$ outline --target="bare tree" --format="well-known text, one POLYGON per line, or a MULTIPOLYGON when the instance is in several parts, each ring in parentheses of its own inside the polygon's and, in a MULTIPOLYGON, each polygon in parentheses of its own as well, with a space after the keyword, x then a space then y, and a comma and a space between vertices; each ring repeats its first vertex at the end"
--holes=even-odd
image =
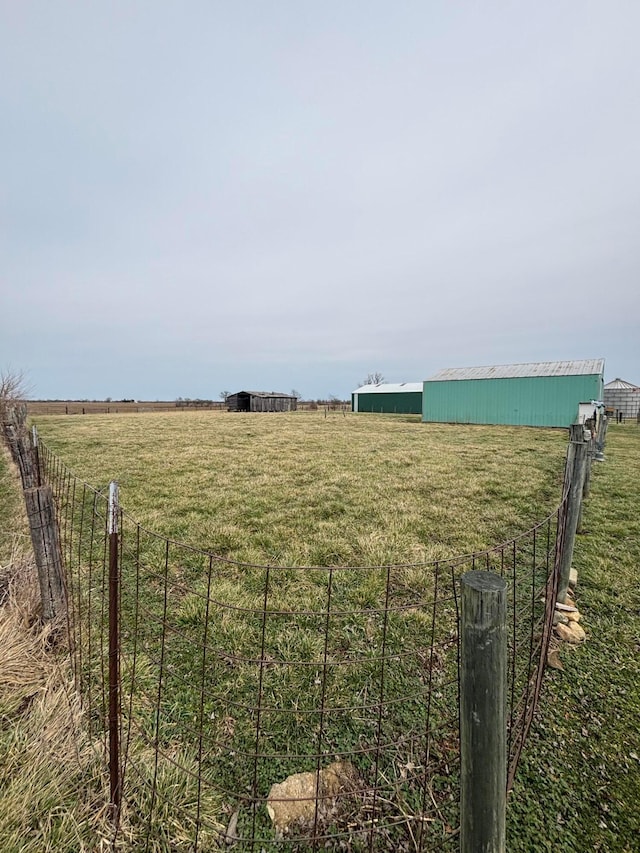
POLYGON ((23 371, 14 369, 8 367, 0 373, 0 401, 9 404, 24 401, 29 394, 30 390, 26 375, 23 371))
POLYGON ((229 397, 230 392, 228 391, 222 391, 219 393, 219 397, 222 401, 226 402, 228 395, 229 397))
POLYGON ((0 435, 3 435, 16 464, 18 464, 25 487, 32 486, 33 482, 29 478, 30 474, 25 467, 25 449, 22 445, 27 438, 27 411, 26 402, 30 389, 24 372, 9 367, 0 372, 0 435))
POLYGON ((0 420, 4 421, 8 410, 17 406, 25 401, 29 395, 30 391, 30 387, 26 375, 23 371, 8 367, 0 372, 0 420))
POLYGON ((370 385, 376 385, 386 381, 384 376, 381 372, 377 371, 368 374, 366 378, 362 383, 363 386, 370 385))
POLYGON ((302 397, 301 393, 297 390, 296 389, 292 389, 290 393, 292 397, 295 397, 297 401, 301 401, 302 397))

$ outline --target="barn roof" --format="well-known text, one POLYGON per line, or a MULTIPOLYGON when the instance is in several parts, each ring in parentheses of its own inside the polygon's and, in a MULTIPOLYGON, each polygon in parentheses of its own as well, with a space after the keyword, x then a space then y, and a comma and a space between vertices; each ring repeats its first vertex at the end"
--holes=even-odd
POLYGON ((419 392, 423 391, 423 382, 406 382, 404 383, 381 383, 361 386, 352 393, 365 393, 369 394, 376 393, 386 393, 419 392))
POLYGON ((640 390, 640 387, 635 385, 620 378, 617 378, 604 385, 604 390, 640 390))
POLYGON ((448 368, 440 371, 428 379, 429 382, 437 381, 516 378, 525 377, 540 377, 586 375, 602 374, 604 367, 604 359, 591 359, 589 360, 579 360, 552 362, 544 362, 461 368, 448 368))

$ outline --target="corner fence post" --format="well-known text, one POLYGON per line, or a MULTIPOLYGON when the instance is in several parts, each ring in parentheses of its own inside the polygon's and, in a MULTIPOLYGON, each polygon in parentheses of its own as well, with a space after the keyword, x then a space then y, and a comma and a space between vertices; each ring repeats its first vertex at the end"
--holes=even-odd
POLYGON ((109 760, 110 782, 110 802, 113 819, 117 824, 121 801, 121 789, 119 743, 119 584, 118 570, 119 530, 119 498, 117 482, 111 481, 109 488, 108 519, 109 553, 109 721, 109 760))
POLYGON ((583 494, 583 489, 587 444, 584 438, 584 427, 579 424, 575 424, 570 427, 570 439, 565 470, 565 489, 568 496, 567 501, 563 542, 559 562, 559 581, 557 599, 558 603, 565 603, 570 580, 570 574, 576 534, 578 527, 583 494))
POLYGON ((485 571, 470 571, 461 577, 460 682, 461 816, 460 853, 504 853, 506 846, 506 797, 507 773, 506 698, 507 649, 506 606, 506 581, 498 575, 485 571))

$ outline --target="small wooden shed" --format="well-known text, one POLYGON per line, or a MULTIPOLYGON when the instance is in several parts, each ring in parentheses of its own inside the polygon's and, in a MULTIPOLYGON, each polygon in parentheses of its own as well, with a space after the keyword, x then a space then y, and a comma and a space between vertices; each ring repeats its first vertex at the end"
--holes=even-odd
POLYGON ((275 392, 249 391, 240 391, 227 396, 226 401, 228 412, 278 412, 295 411, 297 407, 297 398, 291 395, 275 392))

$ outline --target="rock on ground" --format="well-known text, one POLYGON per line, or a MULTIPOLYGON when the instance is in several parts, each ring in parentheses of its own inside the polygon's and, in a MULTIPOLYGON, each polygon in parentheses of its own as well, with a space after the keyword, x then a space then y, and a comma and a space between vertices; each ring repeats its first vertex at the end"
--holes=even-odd
POLYGON ((306 772, 290 775, 284 782, 272 784, 267 800, 267 810, 276 831, 276 837, 280 838, 294 827, 302 830, 311 828, 316 820, 316 800, 317 802, 317 820, 323 820, 335 812, 338 796, 353 790, 357 776, 355 769, 349 761, 337 761, 319 772, 306 772))

